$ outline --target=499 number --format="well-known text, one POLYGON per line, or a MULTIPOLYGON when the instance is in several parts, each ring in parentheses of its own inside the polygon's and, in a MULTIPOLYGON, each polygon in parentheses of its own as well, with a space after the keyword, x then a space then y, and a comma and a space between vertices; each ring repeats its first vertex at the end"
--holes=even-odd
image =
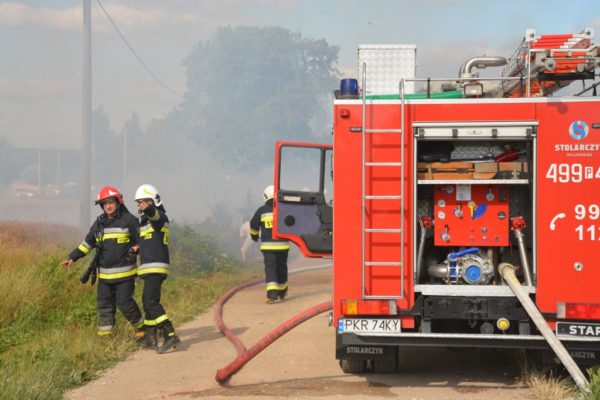
POLYGON ((596 179, 600 179, 600 167, 597 168, 593 166, 587 166, 577 163, 571 164, 563 163, 553 164, 550 165, 546 174, 546 178, 551 180, 554 183, 580 183, 584 180, 596 179))

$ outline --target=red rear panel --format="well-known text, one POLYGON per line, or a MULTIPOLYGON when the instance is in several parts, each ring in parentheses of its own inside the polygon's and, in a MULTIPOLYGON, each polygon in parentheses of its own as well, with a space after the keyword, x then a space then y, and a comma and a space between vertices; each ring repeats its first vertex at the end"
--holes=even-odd
POLYGON ((600 124, 599 101, 555 102, 541 103, 538 107, 538 116, 540 123, 538 145, 538 204, 537 208, 538 224, 538 249, 537 258, 538 278, 537 303, 542 312, 556 312, 556 302, 585 302, 600 303, 600 291, 597 286, 600 281, 600 124))
MULTIPOLYGON (((340 301, 347 298, 361 299, 363 295, 403 295, 398 302, 398 309, 410 309, 414 303, 413 270, 413 255, 419 231, 413 232, 412 189, 416 173, 413 169, 413 122, 432 122, 529 121, 539 123, 537 134, 537 165, 532 165, 531 170, 536 177, 537 186, 532 184, 535 221, 527 221, 526 235, 534 234, 536 252, 530 261, 537 275, 536 300, 542 312, 556 312, 556 302, 600 302, 600 292, 596 287, 600 279, 600 148, 600 102, 595 99, 474 99, 470 100, 412 101, 405 108, 404 144, 405 184, 404 214, 400 215, 399 200, 365 201, 365 227, 397 229, 404 218, 405 242, 400 244, 400 235, 373 233, 365 234, 365 261, 396 261, 404 250, 405 267, 364 267, 364 294, 361 285, 363 281, 361 226, 362 222, 362 136, 360 132, 362 107, 360 101, 337 101, 334 108, 334 317, 340 317, 340 301), (341 109, 350 111, 349 119, 341 116, 341 109)), ((400 162, 400 134, 366 133, 366 162, 400 162)), ((397 195, 400 191, 400 167, 371 167, 365 175, 366 195, 397 195)), ((366 107, 367 129, 398 129, 401 121, 401 102, 379 101, 366 107)), ((498 247, 508 243, 507 225, 503 222, 493 226, 492 243, 498 236, 498 247)), ((495 198, 500 198, 501 185, 491 188, 495 198)), ((491 189, 484 185, 481 193, 477 192, 475 196, 486 196, 491 189)), ((505 205, 499 203, 496 214, 505 211, 505 205)), ((463 232, 465 241, 470 241, 470 232, 463 232)), ((477 244, 484 245, 483 238, 479 236, 477 244)))

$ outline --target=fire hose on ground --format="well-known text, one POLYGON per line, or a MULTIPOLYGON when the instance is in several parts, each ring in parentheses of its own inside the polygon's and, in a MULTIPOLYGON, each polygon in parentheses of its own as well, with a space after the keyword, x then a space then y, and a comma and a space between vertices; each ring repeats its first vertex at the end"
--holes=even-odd
MULTIPOLYGON (((224 324, 222 317, 222 310, 224 305, 234 294, 243 289, 263 282, 263 279, 255 279, 234 287, 221 297, 217 303, 214 316, 217 328, 233 343, 237 351, 237 355, 235 359, 226 366, 218 370, 215 377, 216 381, 223 385, 231 376, 241 369, 244 365, 276 340, 289 331, 303 322, 321 313, 331 310, 333 304, 330 300, 317 305, 305 310, 291 318, 267 334, 251 347, 247 349, 237 336, 224 324)), ((289 272, 290 274, 312 270, 326 268, 331 266, 331 264, 322 265, 297 269, 289 272)))
POLYGON ((498 268, 501 275, 508 284, 515 295, 521 303, 532 320, 547 342, 568 371, 578 386, 584 390, 588 389, 589 383, 583 373, 577 365, 563 345, 548 325, 544 318, 528 295, 524 290, 515 274, 514 267, 508 263, 501 263, 498 268))

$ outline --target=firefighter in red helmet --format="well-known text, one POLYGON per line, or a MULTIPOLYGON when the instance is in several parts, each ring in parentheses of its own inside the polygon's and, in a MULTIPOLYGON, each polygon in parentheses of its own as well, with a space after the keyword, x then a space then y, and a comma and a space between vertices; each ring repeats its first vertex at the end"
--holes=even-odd
POLYGON ((74 262, 88 254, 92 249, 96 249, 96 255, 91 267, 97 270, 98 281, 97 290, 98 336, 111 335, 115 324, 116 308, 120 310, 136 330, 137 339, 143 339, 144 334, 143 330, 144 320, 139 308, 133 297, 137 270, 135 250, 137 246, 137 234, 139 226, 137 219, 125 207, 122 194, 115 188, 111 186, 105 186, 100 190, 95 204, 99 204, 103 212, 92 225, 88 233, 78 247, 60 264, 66 268, 70 268, 74 262))
POLYGON ((265 268, 266 296, 267 305, 283 300, 287 294, 288 286, 288 268, 287 264, 288 254, 290 246, 288 240, 276 239, 272 239, 274 186, 270 185, 265 188, 263 195, 265 204, 258 208, 255 213, 250 222, 250 234, 253 241, 259 241, 260 237, 260 249, 263 255, 265 268))

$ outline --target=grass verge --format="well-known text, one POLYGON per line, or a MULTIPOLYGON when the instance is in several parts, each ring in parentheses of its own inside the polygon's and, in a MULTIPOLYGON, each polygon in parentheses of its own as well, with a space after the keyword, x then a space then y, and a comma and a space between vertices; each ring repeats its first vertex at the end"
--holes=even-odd
POLYGON ((558 365, 550 366, 546 364, 540 364, 538 359, 532 364, 523 354, 519 360, 522 372, 522 382, 530 388, 533 398, 537 400, 600 400, 600 367, 586 369, 589 382, 588 390, 584 391, 578 388, 567 372, 558 365))
MULTIPOLYGON (((5 224, 0 227, 3 235, 12 239, 11 245, 0 245, 0 291, 2 298, 0 305, 0 399, 61 399, 65 391, 84 384, 137 349, 133 336, 133 330, 119 312, 114 336, 98 338, 96 331, 95 287, 80 284, 78 278, 87 266, 87 262, 80 262, 70 270, 61 269, 58 265, 68 252, 62 243, 46 242, 41 246, 38 235, 18 235, 19 232, 29 232, 32 227, 5 224)), ((208 270, 197 271, 192 277, 170 276, 163 285, 162 302, 176 327, 202 313, 232 286, 260 275, 259 268, 241 268, 225 257, 213 257, 214 262, 208 270)), ((141 282, 137 281, 136 299, 141 305, 141 282)))

